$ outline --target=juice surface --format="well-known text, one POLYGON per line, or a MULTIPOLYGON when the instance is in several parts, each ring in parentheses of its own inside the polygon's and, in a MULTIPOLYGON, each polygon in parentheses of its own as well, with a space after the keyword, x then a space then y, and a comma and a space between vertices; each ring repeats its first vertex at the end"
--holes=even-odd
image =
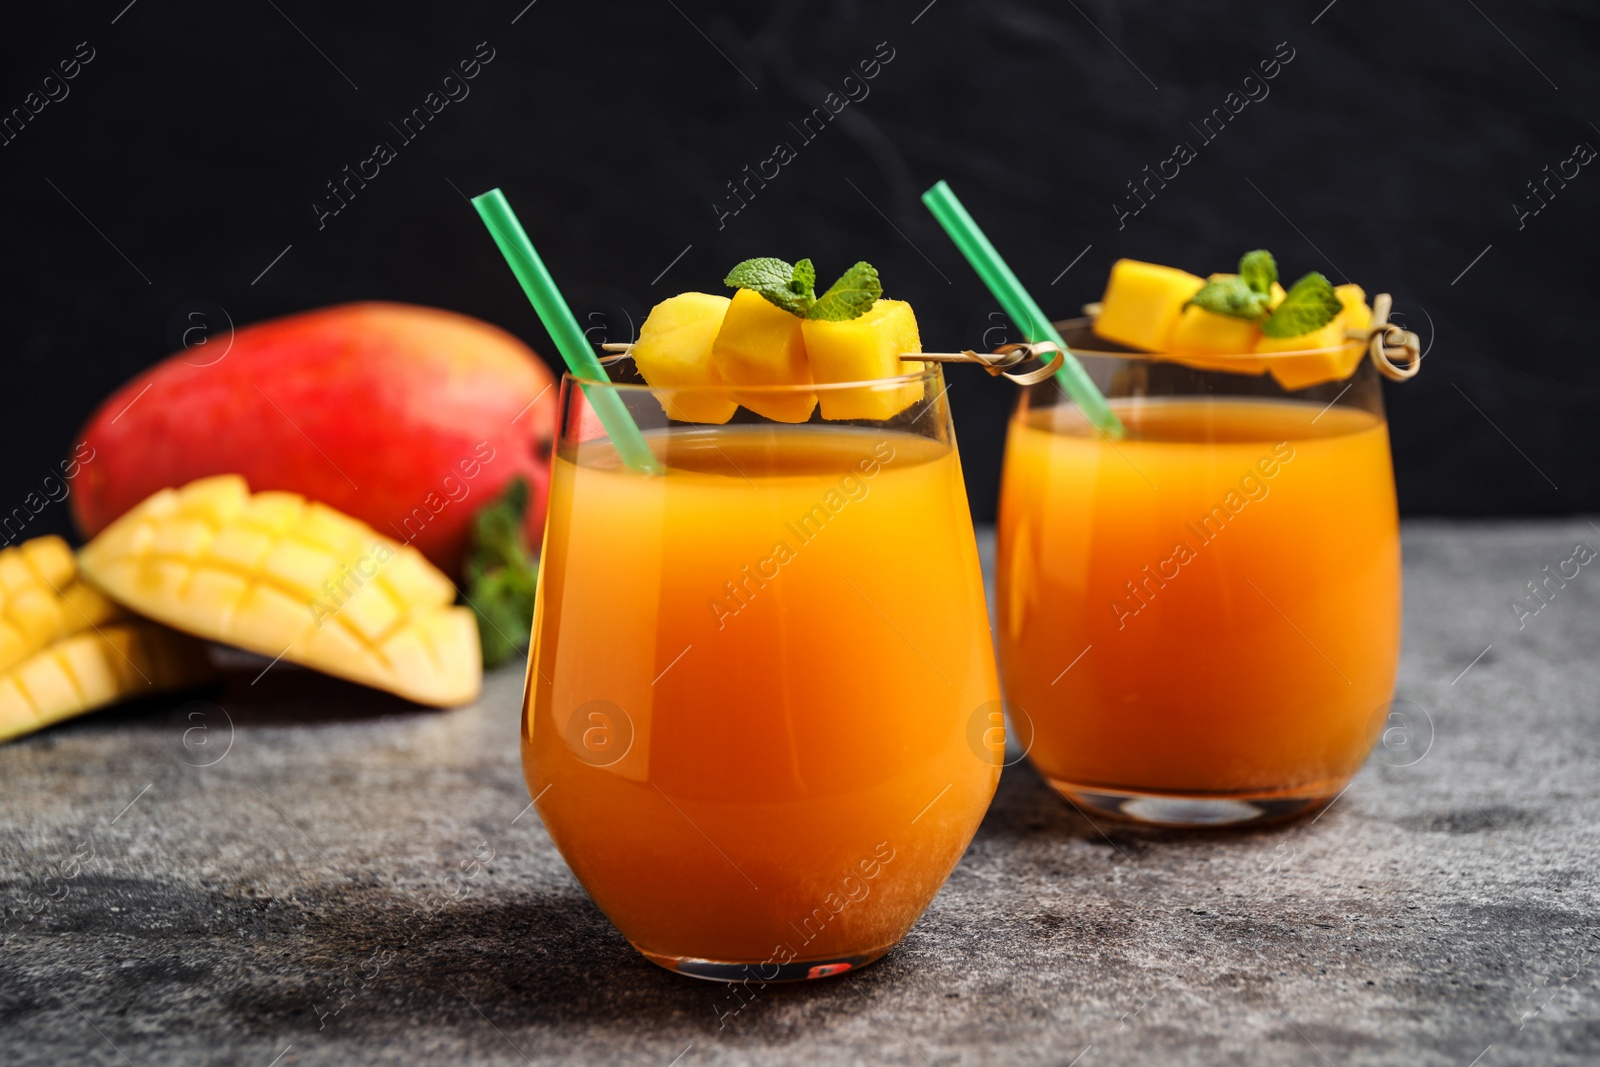
POLYGON ((620 467, 610 445, 584 444, 555 458, 522 744, 528 781, 550 833, 576 875, 619 929, 647 955, 754 962, 873 956, 899 940, 942 884, 976 829, 998 780, 998 756, 969 742, 969 721, 999 695, 975 545, 958 459, 949 445, 902 433, 754 426, 679 432, 652 442, 669 471, 653 478, 620 467))
POLYGON ((1398 660, 1400 613, 1400 550, 1386 423, 1361 410, 1278 401, 1166 398, 1130 404, 1118 411, 1130 430, 1126 440, 1106 442, 1066 406, 1021 412, 1009 430, 998 535, 1000 656, 1007 699, 1027 712, 1036 731, 1030 757, 1056 783, 1153 793, 1252 794, 1336 792, 1365 759, 1390 699, 1398 660))

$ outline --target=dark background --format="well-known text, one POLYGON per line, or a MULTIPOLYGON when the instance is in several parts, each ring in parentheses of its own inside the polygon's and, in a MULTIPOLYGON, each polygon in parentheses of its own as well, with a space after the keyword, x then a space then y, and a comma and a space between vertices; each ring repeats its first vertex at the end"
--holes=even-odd
MULTIPOLYGON (((1311 269, 1387 292, 1432 349, 1419 379, 1387 388, 1402 509, 1409 515, 1553 514, 1600 510, 1595 232, 1600 212, 1600 163, 1586 167, 1538 214, 1519 221, 1514 204, 1581 142, 1600 148, 1597 4, 1566 2, 1379 3, 1372 0, 1196 4, 1055 0, 738 4, 705 0, 320 3, 268 0, 221 4, 113 0, 9 13, 1 44, 0 111, 9 112, 85 40, 96 57, 0 154, 0 190, 5 198, 0 511, 8 513, 66 455, 76 430, 108 392, 175 348, 180 311, 206 300, 240 324, 322 305, 375 297, 450 307, 504 325, 553 357, 549 342, 464 196, 502 185, 579 312, 606 315, 618 341, 655 301, 683 289, 712 290, 741 257, 813 257, 826 281, 859 257, 879 265, 890 295, 914 302, 929 349, 992 345, 995 306, 917 199, 926 186, 946 177, 1048 311, 1065 316, 1099 295, 1110 261, 1126 254, 1205 272, 1229 268, 1245 248, 1270 247, 1290 277, 1311 269), (883 42, 895 51, 860 101, 808 145, 791 129, 883 42), (485 41, 495 58, 413 143, 402 146, 391 128, 485 41), (320 230, 312 204, 379 140, 397 144, 399 157, 320 230), (1212 143, 1193 128, 1285 41, 1294 58, 1212 143), (799 156, 721 228, 713 204, 782 140, 799 156), (1113 205, 1182 140, 1199 156, 1120 229, 1113 205)), ((952 392, 975 517, 992 519, 1010 386, 961 367, 952 392)), ((68 529, 64 505, 43 512, 27 534, 68 529)))

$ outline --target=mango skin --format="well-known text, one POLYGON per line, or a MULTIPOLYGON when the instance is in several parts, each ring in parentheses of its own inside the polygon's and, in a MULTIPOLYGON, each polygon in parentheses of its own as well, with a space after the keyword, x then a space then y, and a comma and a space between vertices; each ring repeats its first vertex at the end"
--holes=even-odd
POLYGON ((641 328, 631 353, 639 373, 655 391, 666 414, 674 420, 724 425, 731 419, 738 407, 712 361, 712 349, 731 302, 727 297, 688 291, 663 301, 653 308, 641 328))
MULTIPOLYGON (((903 301, 880 299, 864 314, 849 321, 805 320, 801 326, 813 378, 818 384, 868 381, 922 372, 925 362, 901 362, 900 354, 922 352, 920 333, 911 305, 903 301)), ((924 392, 921 381, 903 385, 818 390, 822 418, 888 420, 921 398, 924 392)))
MULTIPOLYGON (((713 345, 712 362, 723 381, 735 386, 790 386, 812 384, 812 377, 803 340, 802 319, 774 305, 753 290, 741 289, 735 293, 713 345)), ((798 423, 807 421, 817 405, 816 393, 791 390, 780 392, 742 391, 736 394, 738 402, 752 411, 779 422, 798 423)))
POLYGON ((112 524, 79 552, 82 576, 126 608, 189 634, 299 664, 435 706, 455 706, 475 699, 481 688, 480 646, 474 615, 466 607, 454 607, 455 586, 413 548, 396 543, 354 519, 294 494, 271 491, 252 494, 243 477, 229 475, 200 479, 178 490, 162 489, 112 524))
POLYGON ((388 303, 363 303, 327 308, 240 328, 219 359, 226 337, 169 357, 109 396, 79 434, 96 455, 72 481, 71 507, 79 529, 90 537, 156 491, 222 473, 242 473, 257 490, 283 490, 308 496, 412 544, 446 572, 458 575, 472 516, 518 473, 529 479, 533 491, 524 523, 529 545, 537 550, 542 531, 557 392, 550 372, 528 347, 495 326, 445 310, 388 303))
POLYGON ((1204 279, 1175 268, 1129 259, 1119 259, 1113 265, 1093 329, 1099 337, 1146 352, 1163 352, 1184 305, 1204 284, 1204 279))

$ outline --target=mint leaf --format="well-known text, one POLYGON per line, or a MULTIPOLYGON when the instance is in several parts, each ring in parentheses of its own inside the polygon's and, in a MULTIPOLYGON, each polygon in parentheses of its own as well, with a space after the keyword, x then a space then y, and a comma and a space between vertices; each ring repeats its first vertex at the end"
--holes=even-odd
POLYGON ((1183 307, 1194 305, 1216 314, 1253 321, 1260 319, 1267 311, 1268 294, 1256 291, 1240 276, 1226 276, 1206 283, 1183 307))
POLYGON ((745 260, 737 265, 723 280, 730 287, 755 291, 774 305, 802 318, 815 301, 814 288, 815 271, 808 259, 795 266, 779 259, 767 257, 745 260))
POLYGON ((747 288, 759 292, 770 289, 785 289, 794 276, 794 267, 787 262, 774 258, 766 257, 745 260, 735 266, 724 279, 725 285, 735 288, 747 288))
POLYGON ((1289 290, 1284 300, 1260 326, 1264 335, 1276 338, 1296 337, 1313 332, 1333 321, 1342 312, 1342 304, 1328 279, 1318 272, 1311 272, 1299 279, 1289 290))
POLYGON ((465 569, 468 586, 467 600, 477 618, 484 667, 495 667, 523 647, 529 640, 538 570, 523 547, 522 528, 530 491, 527 481, 519 475, 508 482, 501 496, 479 510, 473 520, 465 569))
POLYGON ((1270 297, 1272 285, 1278 280, 1278 272, 1275 260, 1269 251, 1262 249, 1246 252, 1241 258, 1239 264, 1239 276, 1252 291, 1270 297))
POLYGON ((811 260, 807 259, 801 259, 794 265, 792 278, 788 287, 792 293, 798 296, 808 295, 815 301, 815 290, 816 272, 811 260))
POLYGON ((853 265, 809 308, 804 317, 816 320, 835 321, 846 321, 857 318, 869 311, 882 294, 882 286, 876 269, 863 261, 853 265))

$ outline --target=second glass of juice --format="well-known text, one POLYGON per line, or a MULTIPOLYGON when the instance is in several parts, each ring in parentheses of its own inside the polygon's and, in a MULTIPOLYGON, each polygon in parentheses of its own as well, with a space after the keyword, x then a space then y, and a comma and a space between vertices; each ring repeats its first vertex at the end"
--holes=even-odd
POLYGON ((726 404, 729 398, 650 389, 623 360, 609 369, 618 384, 564 380, 524 714, 524 767, 542 819, 576 876, 619 930, 652 962, 695 977, 758 982, 824 977, 872 962, 896 943, 926 907, 965 850, 996 788, 1001 751, 969 741, 973 724, 999 697, 974 535, 939 369, 862 385, 744 389, 740 400, 805 420, 814 392, 856 398, 884 389, 911 403, 892 419, 782 422, 741 411, 725 426, 670 421, 662 413, 726 404), (647 474, 624 464, 589 406, 598 391, 610 392, 632 413, 663 470, 647 474))
POLYGON ((1032 722, 1031 761, 1055 788, 1087 811, 1170 825, 1239 824, 1308 811, 1336 796, 1364 761, 1385 721, 1397 669, 1400 631, 1400 545, 1389 445, 1378 375, 1364 358, 1350 376, 1295 390, 1281 388, 1262 360, 1332 363, 1323 352, 1240 358, 1197 368, 1158 356, 1100 353, 1087 329, 1060 324, 1127 430, 1115 440, 1091 427, 1052 380, 1031 387, 1023 394, 1009 431, 998 529, 998 627, 1003 680, 1013 716, 1032 722))

